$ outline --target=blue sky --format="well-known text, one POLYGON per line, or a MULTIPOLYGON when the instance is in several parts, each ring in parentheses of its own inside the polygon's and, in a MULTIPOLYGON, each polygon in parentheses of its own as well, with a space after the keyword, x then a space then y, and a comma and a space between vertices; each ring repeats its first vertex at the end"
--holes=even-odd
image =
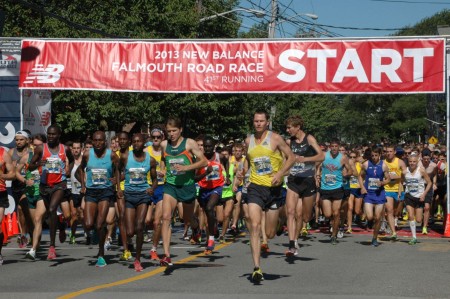
MULTIPOLYGON (((401 28, 412 25, 445 9, 450 9, 450 0, 278 0, 280 17, 276 33, 276 38, 292 37, 299 27, 304 27, 306 31, 313 30, 321 32, 321 36, 342 37, 377 37, 386 36, 396 31, 389 30, 359 30, 318 26, 323 25, 342 27, 389 29, 401 28), (304 16, 295 16, 295 14, 311 13, 319 17, 316 21, 304 16), (315 27, 300 22, 317 23, 315 27)), ((271 0, 241 0, 240 7, 266 12, 265 20, 269 20, 271 8, 271 0)), ((262 20, 246 12, 239 12, 243 21, 242 31, 247 31, 246 27, 262 20)))

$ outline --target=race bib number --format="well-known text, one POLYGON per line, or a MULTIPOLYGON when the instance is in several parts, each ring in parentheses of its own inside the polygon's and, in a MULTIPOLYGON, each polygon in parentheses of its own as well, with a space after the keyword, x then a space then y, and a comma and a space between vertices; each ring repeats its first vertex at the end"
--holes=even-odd
POLYGON ((164 177, 161 173, 161 169, 160 164, 161 166, 160 162, 157 162, 156 173, 157 171, 157 179, 158 183, 164 183, 164 177))
POLYGON ((380 180, 377 178, 369 178, 368 185, 368 189, 371 190, 377 190, 379 187, 380 180))
POLYGON ((351 176, 350 180, 350 184, 355 185, 359 184, 358 178, 354 176, 351 176))
POLYGON ((40 175, 38 170, 37 169, 31 172, 31 178, 33 179, 34 183, 35 184, 39 184, 40 182, 40 175))
POLYGON ((184 172, 178 172, 175 168, 176 165, 184 165, 184 159, 180 158, 176 159, 171 159, 169 162, 170 167, 170 171, 172 175, 180 175, 186 173, 184 172))
POLYGON ((391 180, 392 183, 398 180, 399 176, 396 171, 390 171, 389 173, 391 180))
POLYGON ((419 181, 416 179, 407 179, 407 187, 409 192, 412 193, 417 193, 419 190, 419 181))
POLYGON ((51 157, 46 160, 45 166, 48 171, 48 173, 58 174, 62 173, 62 162, 60 158, 53 158, 51 157))
POLYGON ((211 181, 218 180, 220 178, 219 167, 218 165, 213 165, 212 168, 212 172, 210 173, 205 177, 206 181, 211 181))
POLYGON ((136 185, 143 184, 146 182, 145 169, 143 168, 130 168, 129 171, 129 177, 130 175, 129 183, 132 185, 136 185))
POLYGON ((336 179, 336 175, 332 174, 325 174, 325 183, 328 185, 335 185, 337 180, 336 179))
POLYGON ((305 163, 301 162, 297 163, 295 163, 292 167, 290 173, 292 175, 294 175, 305 172, 305 163))
POLYGON ((108 180, 107 174, 107 170, 105 169, 92 169, 92 184, 95 185, 103 185, 107 184, 108 180))
POLYGON ((253 161, 255 166, 256 174, 259 175, 264 175, 271 174, 273 171, 272 166, 270 162, 270 158, 266 156, 262 156, 264 157, 259 157, 254 159, 253 161))
POLYGON ((78 181, 74 181, 73 183, 73 187, 77 190, 81 190, 81 185, 78 181))

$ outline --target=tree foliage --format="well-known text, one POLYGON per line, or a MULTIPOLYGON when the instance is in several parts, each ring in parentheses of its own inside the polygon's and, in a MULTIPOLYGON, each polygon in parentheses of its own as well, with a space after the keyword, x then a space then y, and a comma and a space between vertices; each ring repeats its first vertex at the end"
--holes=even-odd
MULTIPOLYGON (((106 122, 108 130, 119 131, 125 123, 138 122, 138 127, 162 123, 170 115, 178 115, 185 123, 185 135, 209 134, 220 139, 243 138, 251 129, 251 114, 257 107, 271 111, 273 129, 281 133, 285 130, 284 121, 289 115, 298 114, 305 119, 305 129, 315 135, 320 143, 336 137, 349 143, 377 142, 381 140, 417 140, 417 136, 427 133, 428 125, 425 119, 430 108, 425 106, 429 98, 423 95, 346 95, 264 94, 165 94, 77 91, 53 91, 53 122, 62 126, 69 138, 85 136, 106 122)), ((229 13, 226 17, 200 21, 204 17, 232 10, 239 4, 239 0, 168 0, 164 1, 148 0, 122 0, 89 2, 81 0, 11 0, 1 8, 7 14, 3 35, 13 37, 85 38, 180 39, 203 38, 235 38, 246 39, 267 37, 268 24, 263 22, 244 32, 239 32, 242 20, 237 14, 229 13)), ((395 34, 412 36, 435 34, 437 25, 450 24, 450 10, 445 10, 395 34)), ((445 112, 445 102, 437 101, 437 114, 445 112)))

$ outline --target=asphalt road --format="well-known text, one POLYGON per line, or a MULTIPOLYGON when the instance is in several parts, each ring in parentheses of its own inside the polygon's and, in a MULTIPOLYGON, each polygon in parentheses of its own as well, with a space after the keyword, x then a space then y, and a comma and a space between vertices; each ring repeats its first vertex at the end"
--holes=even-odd
POLYGON ((41 259, 34 262, 24 259, 27 249, 19 249, 14 239, 3 249, 4 265, 0 267, 0 298, 156 298, 160 299, 183 298, 244 298, 248 299, 285 298, 450 298, 450 241, 433 232, 428 237, 418 234, 419 244, 408 245, 408 229, 403 229, 400 240, 393 242, 381 239, 381 245, 377 248, 370 246, 371 232, 360 231, 340 239, 338 245, 330 245, 327 232, 314 232, 307 237, 300 239, 301 249, 297 257, 287 259, 284 254, 288 241, 287 236, 277 237, 270 242, 270 253, 262 259, 261 265, 265 280, 257 285, 252 283, 250 277, 253 269, 247 235, 219 245, 211 256, 203 256, 203 247, 190 245, 188 241, 181 240, 180 226, 174 228, 172 251, 174 266, 167 269, 148 259, 149 244, 144 244, 143 272, 136 273, 131 262, 119 262, 120 251, 117 245, 107 252, 106 260, 108 264, 105 268, 95 268, 97 249, 93 246, 86 246, 81 231, 75 245, 57 243, 58 258, 53 261, 45 261, 48 245, 48 234, 44 234, 42 250, 37 254, 41 259))

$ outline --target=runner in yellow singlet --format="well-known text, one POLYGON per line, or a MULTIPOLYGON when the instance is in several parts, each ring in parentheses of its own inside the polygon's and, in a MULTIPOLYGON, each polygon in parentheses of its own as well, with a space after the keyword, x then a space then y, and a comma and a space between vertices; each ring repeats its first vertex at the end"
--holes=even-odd
POLYGON ((250 222, 250 240, 252 256, 254 264, 254 269, 252 275, 252 280, 257 283, 263 280, 263 274, 260 268, 261 243, 260 239, 261 235, 261 221, 265 213, 265 228, 268 238, 272 238, 275 236, 281 202, 281 190, 284 176, 292 166, 295 160, 294 155, 284 139, 279 135, 268 130, 269 122, 269 115, 266 111, 258 110, 253 114, 253 124, 255 133, 247 137, 245 141, 247 149, 246 161, 242 175, 245 174, 250 164, 251 169, 250 178, 250 184, 248 187, 248 203, 250 222), (284 162, 283 154, 285 158, 284 162))

